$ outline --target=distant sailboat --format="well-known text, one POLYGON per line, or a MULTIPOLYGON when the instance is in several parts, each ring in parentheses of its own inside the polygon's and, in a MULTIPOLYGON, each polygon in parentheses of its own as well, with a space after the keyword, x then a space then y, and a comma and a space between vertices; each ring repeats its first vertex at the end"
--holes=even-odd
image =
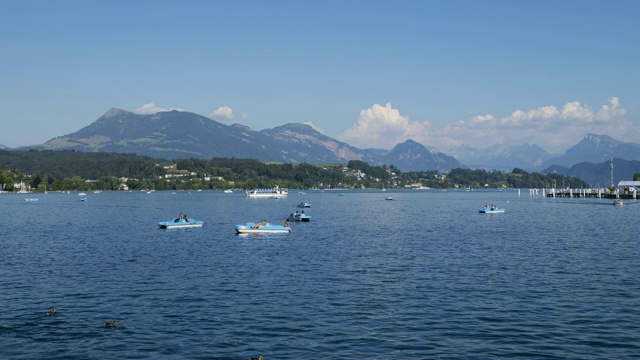
POLYGON ((26 186, 23 181, 20 184, 20 191, 19 189, 18 193, 30 193, 30 191, 28 191, 26 186))
POLYGON ((620 197, 618 189, 615 189, 614 183, 613 168, 614 170, 613 158, 611 158, 610 166, 611 172, 611 188, 615 190, 616 194, 615 192, 616 197, 612 203, 612 205, 617 206, 623 206, 624 204, 623 200, 620 197))

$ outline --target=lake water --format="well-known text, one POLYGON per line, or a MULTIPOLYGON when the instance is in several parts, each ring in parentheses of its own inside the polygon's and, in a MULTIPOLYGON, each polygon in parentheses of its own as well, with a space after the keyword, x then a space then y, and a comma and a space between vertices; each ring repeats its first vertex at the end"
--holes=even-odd
POLYGON ((0 194, 0 213, 5 220, 0 231, 0 358, 23 359, 158 359, 245 359, 263 354, 266 359, 460 359, 471 358, 620 359, 640 357, 640 247, 638 243, 639 204, 630 200, 622 207, 610 206, 610 200, 530 198, 528 190, 518 191, 392 191, 308 191, 305 195, 292 190, 287 199, 246 199, 241 192, 226 194, 219 192, 89 193, 85 202, 77 194, 29 194, 40 201, 24 202, 25 194, 0 194), (294 223, 292 233, 242 236, 234 234, 234 224, 263 220, 280 224, 305 199, 313 205, 305 212, 313 217, 311 223, 294 223), (171 219, 181 212, 206 223, 201 229, 159 230, 157 222, 171 219), (477 209, 486 203, 500 205, 508 210, 502 214, 479 214, 477 209), (118 320, 118 328, 103 328, 103 322, 118 320), (56 317, 43 315, 54 307, 60 310, 56 317))

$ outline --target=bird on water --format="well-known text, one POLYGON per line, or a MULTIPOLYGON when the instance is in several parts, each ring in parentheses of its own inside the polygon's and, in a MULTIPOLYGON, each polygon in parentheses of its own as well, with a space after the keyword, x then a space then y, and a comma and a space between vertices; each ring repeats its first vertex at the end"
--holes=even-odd
POLYGON ((117 327, 117 321, 112 321, 114 322, 106 322, 104 323, 104 327, 109 328, 113 328, 117 327))

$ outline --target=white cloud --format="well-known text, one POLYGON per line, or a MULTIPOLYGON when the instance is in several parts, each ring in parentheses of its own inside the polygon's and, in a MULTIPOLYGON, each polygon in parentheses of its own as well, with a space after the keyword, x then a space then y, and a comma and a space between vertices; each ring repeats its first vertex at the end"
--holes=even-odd
POLYGON ((467 145, 482 148, 498 143, 509 143, 513 145, 519 145, 525 143, 536 144, 551 152, 561 152, 574 145, 588 133, 607 134, 624 141, 635 141, 629 137, 629 133, 640 134, 640 127, 624 119, 626 110, 621 107, 618 97, 612 97, 607 104, 602 106, 598 112, 594 113, 590 106, 576 101, 566 103, 559 109, 554 106, 546 106, 530 110, 516 110, 510 115, 493 122, 494 116, 490 114, 472 117, 468 122, 460 121, 449 124, 443 128, 439 138, 450 144, 463 143, 467 145))
POLYGON ((222 119, 227 120, 229 121, 234 119, 234 117, 233 110, 228 106, 222 106, 217 109, 212 113, 210 117, 216 119, 222 119))
POLYGON ((375 103, 371 108, 362 110, 356 123, 337 137, 359 148, 379 148, 388 149, 409 138, 419 142, 426 146, 435 146, 446 152, 448 148, 464 145, 481 148, 485 148, 497 143, 505 143, 519 145, 526 143, 538 145, 550 152, 562 152, 580 141, 587 133, 606 134, 623 141, 637 142, 640 137, 640 125, 625 119, 626 112, 617 97, 613 97, 595 113, 589 105, 575 101, 569 102, 559 107, 550 105, 528 110, 515 110, 510 115, 500 118, 492 114, 472 114, 469 119, 454 121, 435 128, 430 122, 411 121, 388 103, 384 106, 375 103))
POLYGON ((160 112, 170 111, 175 110, 180 111, 184 111, 184 109, 178 108, 172 108, 168 109, 156 106, 154 102, 146 104, 145 104, 141 107, 136 109, 135 112, 141 114, 154 114, 160 112))
POLYGON ((314 122, 309 121, 302 123, 311 127, 320 133, 324 134, 324 131, 313 123, 314 122))
POLYGON ((375 104, 368 109, 362 110, 356 124, 339 135, 339 139, 355 146, 362 147, 390 148, 410 138, 420 142, 425 140, 431 124, 427 122, 412 122, 406 117, 401 115, 399 110, 392 108, 391 102, 383 106, 379 104, 375 104))

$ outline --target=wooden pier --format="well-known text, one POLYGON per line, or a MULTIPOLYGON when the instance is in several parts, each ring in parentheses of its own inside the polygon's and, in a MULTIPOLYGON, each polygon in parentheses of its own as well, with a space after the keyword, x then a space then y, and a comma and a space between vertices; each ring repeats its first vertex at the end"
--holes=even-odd
POLYGON ((551 198, 591 198, 614 199, 618 198, 623 199, 637 199, 638 196, 637 191, 621 191, 617 188, 614 192, 610 192, 609 189, 555 189, 530 189, 530 197, 537 197, 542 193, 542 197, 551 198))

